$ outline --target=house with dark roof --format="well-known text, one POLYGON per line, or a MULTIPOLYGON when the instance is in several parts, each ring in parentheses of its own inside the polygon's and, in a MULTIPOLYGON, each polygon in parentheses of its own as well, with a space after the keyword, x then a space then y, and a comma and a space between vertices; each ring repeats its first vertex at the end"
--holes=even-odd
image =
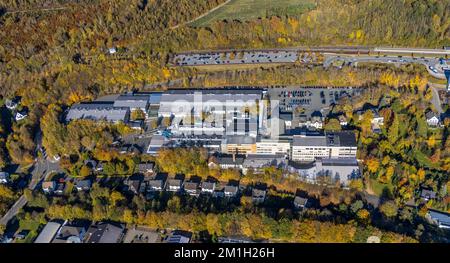
POLYGON ((208 193, 212 194, 214 192, 216 184, 215 182, 203 182, 201 186, 201 192, 204 193, 208 193))
POLYGON ((20 99, 17 96, 16 98, 10 99, 6 99, 5 101, 5 105, 9 110, 13 110, 16 109, 19 104, 20 99))
POLYGON ((75 222, 71 223, 65 222, 65 224, 61 227, 56 236, 53 240, 52 243, 82 243, 83 240, 88 229, 88 225, 84 223, 79 222, 75 222))
POLYGON ((83 180, 79 180, 81 181, 76 182, 76 187, 77 191, 89 191, 91 189, 92 185, 92 181, 89 179, 85 179, 83 180))
POLYGON ((252 190, 252 199, 253 203, 258 204, 260 204, 264 202, 265 200, 267 191, 265 190, 254 188, 252 190))
POLYGON ((305 208, 308 202, 308 200, 309 199, 305 198, 299 196, 295 196, 293 203, 295 208, 299 209, 304 208, 305 208))
POLYGON ((124 182, 125 186, 126 186, 128 191, 136 195, 141 193, 145 192, 145 184, 142 184, 142 178, 134 177, 132 178, 127 178, 124 182))
POLYGON ((161 191, 165 189, 165 181, 161 179, 151 179, 153 180, 149 180, 148 183, 147 191, 161 191))
POLYGON ((177 192, 181 190, 182 182, 180 179, 169 179, 167 182, 167 190, 174 192, 177 192))
POLYGON ((192 196, 198 196, 199 192, 199 183, 195 182, 185 182, 183 186, 185 192, 192 196))
POLYGON ((422 189, 421 192, 420 196, 423 200, 427 201, 429 200, 436 199, 436 192, 428 189, 422 189))
POLYGON ((228 185, 224 187, 224 193, 225 197, 234 197, 238 194, 239 188, 236 186, 230 185, 228 185))
POLYGON ((166 238, 165 243, 190 243, 192 237, 192 233, 186 231, 176 230, 172 232, 171 232, 169 236, 166 238))
POLYGON ((17 111, 15 116, 15 120, 18 121, 25 119, 28 115, 28 110, 27 108, 23 108, 22 110, 17 111))
POLYGON ((122 224, 100 222, 90 226, 86 234, 84 239, 84 243, 119 243, 122 239, 125 228, 122 224))
POLYGON ((137 169, 139 173, 146 174, 150 174, 154 172, 154 163, 150 163, 152 162, 148 163, 142 163, 138 164, 137 169))
POLYGON ((66 187, 66 183, 62 181, 56 184, 56 189, 55 187, 54 193, 57 195, 63 195, 64 193, 64 191, 66 187))
POLYGON ((0 184, 5 184, 9 182, 10 178, 10 177, 9 173, 1 171, 0 174, 0 184))

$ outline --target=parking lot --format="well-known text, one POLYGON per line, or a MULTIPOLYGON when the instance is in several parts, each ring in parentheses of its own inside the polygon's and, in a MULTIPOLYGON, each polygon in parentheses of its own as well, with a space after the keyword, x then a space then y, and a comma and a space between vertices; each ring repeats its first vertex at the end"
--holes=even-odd
MULTIPOLYGON (((212 65, 242 64, 252 64, 275 63, 294 63, 299 59, 297 51, 244 51, 242 52, 222 52, 204 53, 182 54, 176 54, 173 59, 174 64, 180 66, 189 66, 212 65)), ((306 55, 302 57, 302 61, 306 61, 310 59, 306 55)))

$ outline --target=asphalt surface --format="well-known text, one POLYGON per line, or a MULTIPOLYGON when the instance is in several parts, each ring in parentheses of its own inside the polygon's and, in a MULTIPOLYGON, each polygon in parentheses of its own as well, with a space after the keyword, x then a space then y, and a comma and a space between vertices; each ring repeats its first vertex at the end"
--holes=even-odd
POLYGON ((242 52, 237 52, 234 56, 232 52, 226 53, 215 52, 207 53, 180 54, 176 54, 173 60, 176 65, 181 66, 217 65, 238 64, 248 64, 281 63, 295 63, 298 59, 298 52, 294 51, 246 51, 242 52))
POLYGON ((398 56, 351 56, 347 55, 325 54, 325 59, 323 63, 323 67, 329 67, 334 63, 340 61, 349 66, 352 65, 356 67, 358 63, 369 62, 375 63, 398 64, 421 64, 426 66, 428 72, 433 76, 441 79, 445 79, 443 68, 449 67, 450 60, 444 60, 444 64, 441 64, 439 58, 423 58, 403 57, 399 58, 398 56))
MULTIPOLYGON (((51 173, 60 171, 59 164, 55 162, 53 162, 46 160, 38 160, 33 167, 32 178, 30 182, 28 188, 31 190, 33 190, 38 186, 40 182, 42 182, 47 175, 51 173)), ((26 205, 27 201, 24 195, 19 197, 19 198, 3 217, 0 220, 0 225, 5 225, 26 205)))

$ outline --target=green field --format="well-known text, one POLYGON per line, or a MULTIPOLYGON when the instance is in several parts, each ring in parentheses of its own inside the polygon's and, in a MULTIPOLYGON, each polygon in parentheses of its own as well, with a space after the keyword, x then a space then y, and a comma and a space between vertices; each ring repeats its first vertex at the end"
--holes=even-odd
POLYGON ((189 25, 198 27, 207 25, 214 21, 221 20, 238 20, 243 21, 260 18, 261 17, 280 16, 287 15, 299 15, 302 13, 315 7, 315 0, 231 0, 231 1, 218 9, 203 17, 194 21, 189 25))
POLYGON ((375 195, 380 196, 384 193, 382 192, 385 191, 385 188, 389 189, 390 193, 391 192, 393 191, 393 187, 392 184, 385 184, 381 183, 374 179, 370 179, 369 178, 370 182, 371 189, 375 195))

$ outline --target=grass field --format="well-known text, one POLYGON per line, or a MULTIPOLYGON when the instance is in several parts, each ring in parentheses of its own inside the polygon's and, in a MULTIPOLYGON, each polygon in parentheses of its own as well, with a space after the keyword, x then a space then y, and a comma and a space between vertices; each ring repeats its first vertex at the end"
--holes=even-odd
POLYGON ((389 189, 392 193, 393 189, 393 186, 390 184, 385 184, 381 183, 374 179, 369 179, 370 181, 370 187, 373 192, 373 194, 378 195, 376 196, 380 196, 382 195, 385 188, 389 189))
POLYGON ((192 22, 190 25, 198 27, 206 26, 214 21, 221 20, 237 20, 244 21, 254 19, 261 17, 291 15, 298 15, 315 7, 315 0, 232 0, 220 8, 201 18, 192 22))

